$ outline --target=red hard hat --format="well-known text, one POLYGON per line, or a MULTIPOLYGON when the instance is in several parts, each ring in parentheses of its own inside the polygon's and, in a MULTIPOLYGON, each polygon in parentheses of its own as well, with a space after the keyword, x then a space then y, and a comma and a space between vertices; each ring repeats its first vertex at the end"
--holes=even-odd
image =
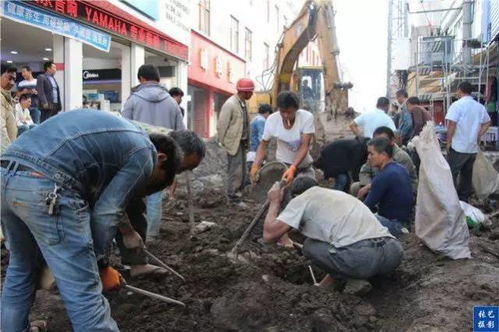
POLYGON ((237 83, 236 87, 237 91, 249 92, 253 92, 255 88, 254 84, 252 80, 247 78, 242 78, 238 80, 237 83))

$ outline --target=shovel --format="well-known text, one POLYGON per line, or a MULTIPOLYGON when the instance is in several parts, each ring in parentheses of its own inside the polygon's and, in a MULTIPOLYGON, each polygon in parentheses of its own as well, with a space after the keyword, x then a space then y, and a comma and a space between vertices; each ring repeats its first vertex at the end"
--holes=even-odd
MULTIPOLYGON (((236 258, 239 246, 246 240, 252 231, 258 223, 260 219, 267 210, 269 206, 270 203, 268 199, 265 202, 258 211, 253 219, 246 229, 245 231, 232 249, 228 254, 229 258, 236 258)), ((287 183, 284 179, 279 182, 279 188, 283 188, 287 183)))

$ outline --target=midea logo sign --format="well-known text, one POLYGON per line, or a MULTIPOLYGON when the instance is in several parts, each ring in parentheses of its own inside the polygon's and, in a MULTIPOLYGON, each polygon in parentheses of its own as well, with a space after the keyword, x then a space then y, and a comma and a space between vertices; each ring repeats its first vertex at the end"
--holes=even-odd
POLYGON ((98 78, 99 78, 99 74, 97 73, 93 73, 88 71, 84 71, 83 74, 83 79, 98 78))

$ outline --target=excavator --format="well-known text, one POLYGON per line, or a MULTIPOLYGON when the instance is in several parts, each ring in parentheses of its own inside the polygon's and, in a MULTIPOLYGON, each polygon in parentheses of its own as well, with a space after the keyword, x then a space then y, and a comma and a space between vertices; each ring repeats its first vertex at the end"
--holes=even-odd
POLYGON ((331 0, 308 0, 300 11, 297 17, 283 33, 276 47, 276 56, 273 66, 261 76, 273 74, 271 91, 257 93, 255 102, 270 102, 275 108, 277 96, 281 91, 290 90, 299 93, 302 104, 310 111, 314 113, 316 121, 316 141, 321 145, 332 138, 326 137, 325 128, 325 123, 337 118, 338 114, 346 113, 348 106, 348 90, 354 86, 350 83, 341 82, 339 62, 339 51, 334 22, 334 12, 331 0), (322 62, 322 67, 315 67, 295 68, 300 54, 310 41, 318 39, 319 52, 322 62))

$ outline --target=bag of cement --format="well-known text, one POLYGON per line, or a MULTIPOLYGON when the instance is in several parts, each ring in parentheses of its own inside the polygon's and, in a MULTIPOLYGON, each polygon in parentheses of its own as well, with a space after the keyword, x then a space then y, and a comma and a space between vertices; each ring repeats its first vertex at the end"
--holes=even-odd
POLYGON ((460 200, 460 205, 463 210, 466 217, 466 222, 469 228, 475 228, 482 224, 486 225, 486 226, 490 224, 490 220, 488 218, 482 211, 475 207, 465 202, 461 201, 460 200))
POLYGON ((453 259, 471 258, 469 247, 469 233, 465 219, 465 215, 461 206, 454 186, 451 172, 448 164, 441 152, 432 121, 428 122, 419 135, 412 140, 421 160, 416 208, 415 227, 416 235, 432 250, 440 252, 453 259))
POLYGON ((499 187, 499 173, 495 169, 493 165, 488 161, 482 151, 479 151, 477 155, 473 166, 472 181, 473 188, 475 193, 479 199, 485 199, 490 195, 498 191, 499 187))

